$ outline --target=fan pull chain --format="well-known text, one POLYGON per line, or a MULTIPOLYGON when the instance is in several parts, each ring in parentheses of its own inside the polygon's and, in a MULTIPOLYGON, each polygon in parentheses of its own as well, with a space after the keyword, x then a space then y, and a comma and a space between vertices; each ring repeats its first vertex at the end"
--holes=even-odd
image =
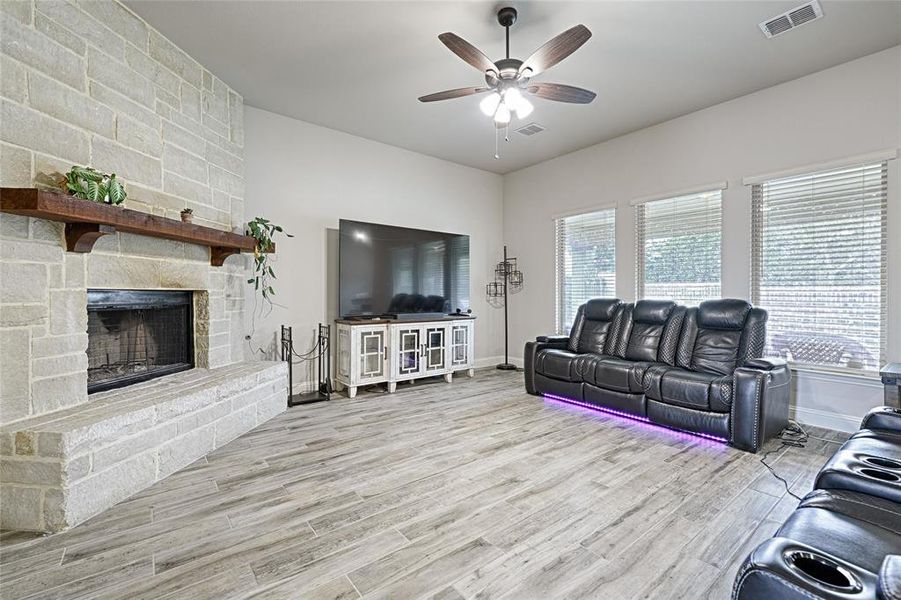
POLYGON ((493 126, 493 127, 495 134, 495 153, 494 157, 495 159, 499 159, 499 129, 495 126, 493 126))

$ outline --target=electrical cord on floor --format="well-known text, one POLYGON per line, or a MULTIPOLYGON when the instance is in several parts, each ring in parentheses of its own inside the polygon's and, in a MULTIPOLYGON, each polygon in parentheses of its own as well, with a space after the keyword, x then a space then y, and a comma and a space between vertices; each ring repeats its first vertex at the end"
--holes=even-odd
POLYGON ((798 448, 805 448, 810 436, 797 421, 790 420, 788 426, 777 436, 781 443, 779 446, 768 451, 760 458, 760 462, 765 466, 774 477, 782 483, 787 493, 800 502, 801 497, 792 492, 786 479, 780 476, 771 465, 766 462, 767 458, 772 454, 791 447, 798 448))

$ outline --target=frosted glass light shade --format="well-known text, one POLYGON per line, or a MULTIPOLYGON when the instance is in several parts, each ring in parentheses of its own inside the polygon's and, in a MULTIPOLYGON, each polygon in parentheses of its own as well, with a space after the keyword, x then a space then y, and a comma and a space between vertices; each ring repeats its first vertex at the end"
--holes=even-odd
POLYGON ((532 113, 534 106, 524 97, 520 99, 518 105, 514 108, 517 118, 522 119, 526 118, 530 114, 532 113))
POLYGON ((511 114, 509 109, 505 103, 500 103, 494 115, 494 119, 496 123, 502 124, 506 124, 510 122, 511 118, 511 114))
POLYGON ((481 101, 479 106, 481 111, 487 116, 493 116, 497 109, 501 99, 500 95, 496 92, 492 92, 481 101))

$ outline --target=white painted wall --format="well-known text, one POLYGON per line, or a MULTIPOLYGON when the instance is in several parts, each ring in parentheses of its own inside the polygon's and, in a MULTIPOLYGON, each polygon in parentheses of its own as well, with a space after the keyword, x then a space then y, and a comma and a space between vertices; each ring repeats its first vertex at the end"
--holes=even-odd
MULTIPOLYGON (((487 305, 483 292, 502 251, 502 177, 264 111, 247 106, 245 114, 246 217, 263 216, 281 225, 296 237, 278 239, 274 263, 277 306, 268 311, 249 289, 247 299, 247 330, 255 332, 248 347, 272 349, 281 324, 294 326, 295 344, 300 352, 310 348, 317 323, 332 322, 337 312, 336 285, 337 257, 336 230, 340 218, 470 234, 472 307, 476 320, 476 363, 492 364, 503 351, 502 312, 487 305), (253 321, 251 315, 255 300, 258 306, 253 321)), ((298 368, 294 380, 307 381, 309 374, 298 368)))
MULTIPOLYGON (((749 298, 750 188, 742 186, 742 178, 901 146, 901 46, 740 98, 506 175, 504 181, 504 238, 512 254, 518 256, 527 284, 511 305, 511 346, 520 349, 525 341, 554 330, 554 215, 612 204, 617 205, 617 294, 626 301, 635 299, 633 211, 628 201, 726 179, 729 185, 723 196, 723 296, 749 298)), ((882 403, 882 390, 877 380, 798 373, 795 379, 797 414, 802 421, 842 429, 855 429, 867 408, 882 403)), ((901 172, 895 160, 890 163, 889 226, 889 360, 901 361, 901 172)), ((517 142, 541 143, 540 135, 517 142)))

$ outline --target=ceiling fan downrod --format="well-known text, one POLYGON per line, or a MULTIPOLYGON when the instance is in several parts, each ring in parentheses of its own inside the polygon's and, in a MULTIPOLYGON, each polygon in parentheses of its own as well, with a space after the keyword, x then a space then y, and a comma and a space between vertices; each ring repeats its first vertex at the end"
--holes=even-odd
POLYGON ((506 46, 506 59, 510 59, 510 27, 516 22, 517 16, 517 12, 515 8, 511 7, 502 7, 497 14, 498 23, 505 28, 506 46))

